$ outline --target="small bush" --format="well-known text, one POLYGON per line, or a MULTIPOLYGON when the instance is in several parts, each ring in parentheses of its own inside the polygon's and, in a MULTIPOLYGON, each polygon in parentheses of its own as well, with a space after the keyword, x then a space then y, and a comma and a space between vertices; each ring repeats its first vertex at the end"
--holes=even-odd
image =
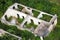
POLYGON ((5 19, 10 22, 12 18, 12 17, 11 15, 8 19, 7 15, 5 15, 5 19))

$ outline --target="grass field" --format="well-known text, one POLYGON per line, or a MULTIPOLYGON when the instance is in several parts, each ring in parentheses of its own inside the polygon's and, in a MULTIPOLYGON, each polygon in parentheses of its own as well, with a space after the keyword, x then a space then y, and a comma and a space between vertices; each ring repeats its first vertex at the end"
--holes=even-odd
MULTIPOLYGON (((46 12, 50 14, 54 14, 52 15, 57 14, 58 18, 58 22, 55 28, 50 34, 50 35, 44 38, 44 40, 60 40, 60 3, 59 5, 60 1, 59 0, 53 1, 55 0, 0 0, 0 19, 3 14, 4 14, 8 7, 16 2, 20 3, 33 8, 46 12), (51 1, 52 1, 52 2, 51 3, 51 1), (57 3, 58 3, 58 4, 57 5, 57 3)), ((14 26, 10 26, 4 25, 0 22, 0 28, 2 28, 7 31, 22 37, 23 39, 24 40, 29 40, 27 39, 31 38, 31 40, 40 40, 39 37, 33 37, 35 36, 31 33, 26 31, 27 30, 23 31, 19 30, 14 26), (18 31, 18 32, 17 33, 17 31, 18 31)), ((8 40, 6 39, 0 39, 1 40, 8 40)), ((15 40, 13 39, 7 39, 10 40, 15 40)), ((16 38, 16 40, 17 40, 17 39, 16 38)))

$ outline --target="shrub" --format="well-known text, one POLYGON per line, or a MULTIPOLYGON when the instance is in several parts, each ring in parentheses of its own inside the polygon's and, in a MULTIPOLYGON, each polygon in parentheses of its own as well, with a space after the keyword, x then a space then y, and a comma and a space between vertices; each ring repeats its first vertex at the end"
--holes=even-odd
POLYGON ((18 19, 17 17, 17 19, 18 23, 22 23, 24 19, 23 17, 23 19, 19 17, 19 14, 17 14, 18 19))
POLYGON ((7 15, 5 15, 5 19, 10 22, 12 18, 12 17, 11 15, 8 19, 7 15))

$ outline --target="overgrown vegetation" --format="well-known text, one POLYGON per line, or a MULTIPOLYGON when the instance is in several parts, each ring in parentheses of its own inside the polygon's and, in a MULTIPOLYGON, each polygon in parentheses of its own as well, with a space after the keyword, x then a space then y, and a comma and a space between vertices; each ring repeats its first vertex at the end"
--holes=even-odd
POLYGON ((30 22, 28 25, 26 21, 25 26, 28 28, 32 28, 33 26, 34 30, 37 26, 38 25, 34 24, 33 20, 31 20, 31 24, 30 22))
POLYGON ((37 17, 40 13, 36 11, 33 10, 32 13, 33 11, 33 16, 37 18, 37 17))
MULTIPOLYGON (((30 7, 35 8, 42 11, 52 14, 57 14, 58 18, 58 23, 56 27, 53 31, 54 32, 51 32, 49 36, 43 39, 46 40, 60 40, 60 22, 59 24, 60 20, 60 5, 58 5, 55 3, 53 3, 54 1, 51 3, 47 0, 0 0, 0 19, 1 17, 5 12, 9 6, 16 2, 23 4, 30 7)), ((25 31, 21 31, 16 28, 17 27, 9 26, 5 25, 0 22, 0 28, 1 28, 12 33, 22 37, 23 39, 24 40, 28 40, 28 38, 31 38, 31 40, 40 40, 39 37, 34 37, 34 35, 33 35, 29 32, 25 31), (17 33, 17 31, 18 31, 18 32, 17 33)), ((5 40, 11 40, 9 39, 11 38, 7 39, 5 40)), ((4 40, 3 38, 2 40, 4 40)), ((49 19, 49 18, 48 17, 48 19, 49 19)), ((14 40, 14 39, 13 38, 13 40, 14 40)))
POLYGON ((0 40, 18 40, 18 38, 16 38, 10 35, 6 34, 4 35, 2 36, 4 37, 0 37, 0 40))
POLYGON ((44 20, 49 22, 50 21, 52 17, 47 15, 43 15, 42 19, 41 17, 40 19, 44 20))
MULTIPOLYGON (((10 25, 10 26, 8 26, 0 22, 0 28, 4 29, 6 31, 10 32, 11 33, 21 37, 23 38, 23 40, 28 40, 30 38, 31 40, 35 39, 35 40, 40 38, 37 37, 37 38, 30 32, 27 31, 27 30, 24 30, 24 31, 23 30, 19 30, 19 29, 18 30, 16 26, 12 26, 10 25), (17 32, 17 31, 19 31, 17 32), (2 27, 1 26, 2 26, 2 27)), ((10 40, 10 36, 8 40, 10 40)), ((7 35, 6 37, 8 37, 7 35)), ((3 40, 3 39, 2 39, 3 40)), ((7 39, 6 40, 7 40, 7 39)), ((13 40, 14 40, 14 39, 13 40)))
POLYGON ((10 22, 12 20, 12 16, 11 15, 8 19, 7 15, 5 15, 5 19, 10 22))
POLYGON ((17 18, 18 16, 17 21, 20 23, 22 23, 24 19, 24 15, 22 19, 21 17, 20 19, 19 14, 17 14, 17 18))

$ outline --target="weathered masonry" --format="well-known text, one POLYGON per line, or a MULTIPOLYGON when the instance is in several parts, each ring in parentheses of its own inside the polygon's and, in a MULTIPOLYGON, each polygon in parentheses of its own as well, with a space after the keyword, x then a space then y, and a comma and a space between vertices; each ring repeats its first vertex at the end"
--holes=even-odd
POLYGON ((36 36, 39 36, 41 38, 41 40, 43 40, 43 37, 46 37, 54 28, 56 26, 57 23, 57 15, 55 14, 55 15, 53 15, 25 6, 21 4, 18 4, 18 3, 13 4, 12 6, 8 7, 7 11, 5 12, 5 14, 1 17, 1 22, 7 25, 14 25, 17 26, 18 28, 22 30, 27 30, 31 32, 36 36), (51 19, 49 20, 49 17, 48 20, 45 20, 43 18, 45 14, 45 17, 48 17, 49 16, 51 19), (49 20, 49 21, 48 21, 49 20))

